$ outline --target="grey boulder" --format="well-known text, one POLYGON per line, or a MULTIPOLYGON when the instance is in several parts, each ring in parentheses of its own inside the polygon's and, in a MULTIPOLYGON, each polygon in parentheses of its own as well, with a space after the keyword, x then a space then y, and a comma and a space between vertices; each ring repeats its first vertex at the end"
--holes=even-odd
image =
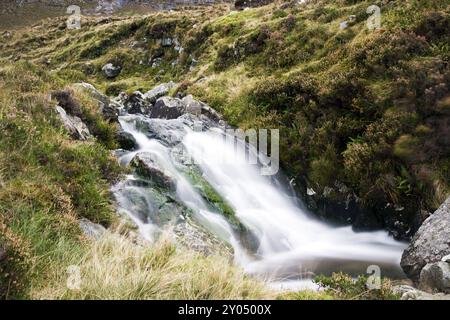
POLYGON ((439 262, 427 264, 422 270, 420 274, 419 289, 429 293, 438 292, 450 293, 450 264, 446 262, 439 261, 439 262))
POLYGON ((91 136, 90 132, 87 126, 80 118, 76 116, 72 116, 68 115, 64 109, 60 106, 56 106, 56 110, 62 123, 71 136, 75 139, 85 141, 83 140, 88 140, 91 136))
POLYGON ((441 293, 433 294, 422 291, 410 286, 406 285, 399 285, 393 287, 393 292, 401 297, 401 300, 450 300, 450 295, 448 295, 441 293))
POLYGON ((183 98, 182 97, 182 102, 185 104, 186 108, 186 112, 191 113, 189 114, 197 115, 199 116, 202 112, 202 108, 204 105, 204 104, 194 99, 192 95, 188 95, 183 98))
POLYGON ((114 78, 118 76, 119 75, 121 71, 121 67, 119 66, 115 66, 111 63, 108 63, 102 67, 102 70, 107 78, 114 78))
POLYGON ((143 95, 143 97, 148 103, 153 104, 157 101, 157 99, 164 96, 168 94, 171 89, 175 86, 175 83, 171 81, 172 82, 160 84, 151 90, 150 90, 143 95))
POLYGON ((401 261, 401 265, 406 274, 415 281, 418 281, 420 276, 421 270, 429 263, 439 262, 445 256, 450 255, 450 196, 430 217, 426 219, 413 238, 410 244, 403 254, 401 261))
POLYGON ((171 120, 169 119, 175 119, 183 115, 186 111, 186 107, 184 103, 180 99, 176 98, 169 97, 165 96, 167 97, 162 97, 157 100, 150 113, 150 118, 155 118, 171 120))
POLYGON ((126 98, 124 103, 125 109, 129 114, 148 114, 152 106, 151 104, 147 103, 145 99, 143 94, 139 91, 135 91, 135 92, 128 96, 126 98))
POLYGON ((145 152, 137 154, 131 161, 130 165, 135 169, 137 174, 152 181, 156 186, 164 189, 175 190, 176 184, 173 177, 171 173, 164 169, 154 154, 145 152))

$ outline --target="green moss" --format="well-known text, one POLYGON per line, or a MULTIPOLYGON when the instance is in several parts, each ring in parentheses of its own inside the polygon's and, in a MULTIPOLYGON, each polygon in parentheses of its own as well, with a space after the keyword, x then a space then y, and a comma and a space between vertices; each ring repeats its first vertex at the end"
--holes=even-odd
POLYGON ((193 183, 195 187, 200 194, 211 206, 217 210, 233 225, 241 229, 245 229, 235 215, 234 211, 231 207, 220 195, 202 176, 198 169, 192 168, 186 173, 193 183))

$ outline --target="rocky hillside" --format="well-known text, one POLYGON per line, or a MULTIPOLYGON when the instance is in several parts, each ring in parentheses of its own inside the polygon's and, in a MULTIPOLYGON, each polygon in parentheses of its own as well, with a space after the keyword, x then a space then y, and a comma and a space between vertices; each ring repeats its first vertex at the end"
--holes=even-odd
MULTIPOLYGON (((181 97, 191 94, 223 114, 231 124, 245 128, 280 128, 282 165, 310 209, 322 219, 340 224, 351 224, 358 230, 387 229, 398 239, 411 239, 424 220, 443 203, 450 193, 450 84, 449 47, 450 9, 446 0, 367 1, 363 0, 312 0, 301 3, 294 1, 277 1, 266 6, 235 12, 232 5, 220 4, 170 12, 166 11, 142 15, 82 16, 81 29, 67 30, 67 16, 45 19, 30 28, 14 30, 10 27, 0 33, 1 95, 2 108, 0 117, 2 152, 0 171, 0 230, 18 260, 14 268, 17 280, 27 270, 28 256, 38 260, 50 247, 56 260, 77 241, 78 231, 74 231, 74 217, 84 217, 105 225, 115 224, 108 203, 108 186, 119 174, 107 151, 118 145, 114 127, 99 114, 96 106, 80 93, 76 98, 84 107, 79 115, 94 135, 97 142, 87 144, 71 141, 61 128, 55 114, 49 117, 55 101, 49 101, 48 94, 80 81, 92 83, 109 97, 122 93, 146 92, 159 83, 173 81, 178 84, 169 93, 181 97), (367 27, 373 12, 367 8, 375 4, 381 8, 381 24, 375 28, 367 27), (44 229, 41 242, 32 231, 44 229), (63 243, 53 242, 64 231, 63 243), (20 217, 28 217, 26 226, 20 217), (59 230, 62 216, 64 229, 59 230)), ((45 268, 47 261, 38 267, 45 268)))
POLYGON ((65 18, 45 22, 34 28, 32 33, 5 33, 1 56, 7 60, 28 60, 45 66, 63 78, 73 81, 85 80, 95 84, 112 96, 123 90, 147 89, 162 81, 176 80, 181 84, 177 91, 181 94, 190 93, 222 112, 233 124, 245 127, 281 127, 283 165, 312 209, 325 219, 352 224, 359 229, 388 228, 398 239, 410 238, 424 219, 444 201, 449 192, 449 92, 448 39, 449 13, 446 1, 381 1, 382 23, 380 29, 369 30, 367 25, 369 1, 337 1, 308 1, 305 5, 294 2, 280 2, 259 8, 230 13, 230 7, 224 5, 198 9, 188 12, 160 13, 144 17, 116 18, 84 18, 81 30, 65 31, 65 18), (109 63, 119 67, 121 73, 109 78, 101 68, 109 63))

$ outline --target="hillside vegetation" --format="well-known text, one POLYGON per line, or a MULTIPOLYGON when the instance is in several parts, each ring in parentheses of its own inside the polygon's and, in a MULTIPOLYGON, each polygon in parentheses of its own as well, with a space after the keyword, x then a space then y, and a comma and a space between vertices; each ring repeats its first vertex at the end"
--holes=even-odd
POLYGON ((307 186, 315 191, 316 195, 307 200, 310 207, 327 219, 352 222, 359 229, 387 228, 398 238, 409 238, 424 219, 423 211, 430 212, 438 207, 449 193, 449 60, 449 9, 447 1, 317 1, 304 4, 278 2, 264 7, 229 13, 227 6, 221 5, 194 10, 125 18, 83 18, 81 30, 66 30, 65 18, 47 20, 30 30, 15 33, 3 44, 1 56, 8 60, 29 60, 50 70, 52 74, 68 81, 88 81, 103 89, 107 94, 115 95, 122 91, 146 90, 158 82, 173 80, 180 82, 179 92, 192 94, 222 112, 231 123, 244 128, 281 128, 281 162, 289 175, 295 178, 299 191, 305 195, 307 186), (381 30, 367 29, 367 8, 374 3, 381 7, 381 30), (108 61, 122 67, 122 73, 115 79, 106 79, 100 68, 108 61), (174 45, 164 46, 164 39, 176 39, 182 48, 182 53, 174 45), (349 19, 348 28, 340 29, 340 23, 349 19))
MULTIPOLYGON (((101 243, 90 243, 79 230, 77 219, 83 217, 106 226, 115 226, 117 219, 109 198, 109 186, 120 176, 120 169, 108 151, 116 147, 113 125, 103 120, 96 108, 83 93, 72 89, 82 108, 82 116, 96 137, 94 141, 82 142, 72 140, 57 119, 51 94, 81 80, 91 83, 109 95, 148 89, 161 82, 176 81, 179 85, 173 94, 190 93, 222 112, 229 122, 243 128, 280 128, 282 166, 293 179, 309 207, 328 220, 353 223, 359 229, 386 228, 399 239, 408 239, 416 230, 428 212, 436 209, 450 193, 450 82, 449 49, 450 9, 446 0, 363 1, 351 0, 315 0, 305 4, 278 2, 264 7, 229 13, 229 6, 220 5, 187 11, 162 12, 144 16, 118 17, 83 17, 81 30, 67 30, 65 17, 47 19, 30 28, 0 33, 0 242, 7 250, 6 258, 0 257, 0 297, 102 298, 107 296, 103 290, 116 288, 117 298, 258 298, 272 296, 229 265, 223 270, 209 269, 215 263, 223 267, 223 261, 181 253, 179 258, 169 255, 161 264, 185 270, 186 274, 203 274, 189 283, 171 282, 157 295, 145 285, 159 280, 138 273, 133 280, 142 291, 127 291, 126 281, 76 293, 63 291, 60 281, 69 265, 82 263, 96 271, 92 256, 108 252, 114 237, 101 243), (367 30, 367 7, 374 4, 381 6, 382 26, 377 30, 367 30), (101 69, 108 62, 121 67, 120 76, 107 79, 101 69), (340 29, 340 23, 354 15, 346 29, 340 29), (164 39, 176 39, 179 45, 166 45, 164 39), (307 187, 316 191, 314 196, 306 196, 307 187)), ((139 270, 147 268, 147 255, 157 254, 160 247, 133 253, 139 270)), ((111 272, 129 275, 129 271, 117 268, 111 272)), ((101 266, 110 265, 109 260, 100 260, 101 266)))

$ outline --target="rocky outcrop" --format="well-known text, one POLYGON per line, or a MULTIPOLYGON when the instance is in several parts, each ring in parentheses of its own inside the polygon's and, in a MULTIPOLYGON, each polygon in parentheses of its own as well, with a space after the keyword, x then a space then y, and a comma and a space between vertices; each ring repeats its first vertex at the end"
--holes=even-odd
POLYGON ((106 77, 111 79, 116 77, 119 75, 121 71, 121 67, 119 66, 115 66, 111 63, 108 63, 102 67, 102 71, 103 71, 106 77))
POLYGON ((234 4, 236 9, 239 10, 241 10, 247 8, 252 8, 264 6, 274 2, 274 0, 236 0, 234 4))
POLYGON ((176 184, 170 172, 166 170, 158 163, 158 159, 154 154, 150 153, 143 152, 137 154, 131 161, 130 165, 135 168, 136 172, 141 176, 148 179, 154 183, 158 187, 165 189, 171 190, 175 190, 176 184))
POLYGON ((117 133, 117 141, 121 149, 131 151, 136 150, 138 147, 137 141, 131 133, 121 130, 117 133))
POLYGON ((172 98, 167 96, 158 99, 155 104, 151 110, 150 115, 151 118, 167 119, 168 120, 177 118, 183 115, 186 111, 186 106, 183 101, 177 98, 172 98))
POLYGON ((91 136, 90 132, 88 128, 84 122, 78 117, 69 115, 60 105, 56 106, 56 110, 62 123, 69 133, 74 139, 83 140, 88 140, 91 136))
POLYGON ((413 280, 418 281, 422 270, 427 264, 438 262, 445 256, 450 255, 450 196, 441 206, 438 210, 437 210, 427 219, 426 219, 413 238, 409 246, 402 255, 401 265, 406 274, 413 280))
POLYGON ((82 82, 74 85, 88 92, 92 99, 96 100, 98 102, 99 110, 102 114, 104 119, 109 121, 116 122, 118 121, 118 117, 122 106, 118 103, 110 99, 105 95, 98 90, 92 85, 88 83, 82 82))
POLYGON ((231 258, 233 253, 232 248, 228 247, 219 239, 209 232, 208 232, 194 223, 190 221, 184 221, 176 225, 173 229, 174 234, 177 242, 186 247, 207 256, 216 254, 220 254, 222 256, 226 256, 231 258))
POLYGON ((124 106, 126 111, 130 114, 148 114, 152 105, 145 102, 144 96, 140 91, 136 91, 130 95, 124 97, 124 106))

